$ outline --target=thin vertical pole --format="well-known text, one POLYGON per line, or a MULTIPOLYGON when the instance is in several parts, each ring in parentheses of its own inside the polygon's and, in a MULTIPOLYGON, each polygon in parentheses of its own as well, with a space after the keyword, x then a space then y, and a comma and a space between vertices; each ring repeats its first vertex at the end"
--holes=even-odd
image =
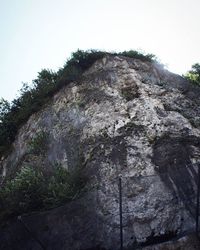
POLYGON ((120 250, 123 250, 123 232, 122 217, 122 186, 121 177, 119 177, 119 206, 120 222, 120 250))
POLYGON ((200 188, 200 166, 198 163, 198 172, 197 187, 197 192, 196 207, 196 233, 198 237, 199 225, 199 204, 200 188))

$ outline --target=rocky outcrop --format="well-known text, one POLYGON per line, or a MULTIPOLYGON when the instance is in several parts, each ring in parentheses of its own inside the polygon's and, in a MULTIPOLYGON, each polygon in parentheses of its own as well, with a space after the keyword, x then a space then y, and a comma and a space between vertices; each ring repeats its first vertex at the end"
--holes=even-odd
MULTIPOLYGON (((157 64, 118 56, 109 56, 98 61, 85 73, 79 83, 72 83, 65 87, 54 96, 51 103, 46 106, 42 111, 33 115, 21 129, 13 145, 13 151, 6 159, 2 159, 1 164, 2 179, 27 164, 37 164, 47 169, 50 164, 58 163, 70 170, 76 168, 78 164, 84 164, 85 171, 89 177, 88 190, 83 198, 47 212, 25 216, 23 220, 30 230, 29 237, 25 237, 24 228, 19 221, 14 221, 1 230, 1 249, 12 249, 14 242, 18 241, 19 247, 14 249, 41 249, 36 240, 42 241, 46 249, 69 249, 73 250, 100 249, 119 249, 119 175, 122 180, 123 222, 124 244, 125 249, 132 249, 154 243, 163 242, 174 238, 183 233, 193 230, 195 226, 195 200, 198 162, 200 158, 200 107, 200 88, 191 85, 183 78, 167 71, 157 64), (48 135, 48 145, 44 155, 28 155, 30 142, 41 130, 48 135)), ((148 249, 164 249, 161 244, 160 248, 145 248, 148 249)))

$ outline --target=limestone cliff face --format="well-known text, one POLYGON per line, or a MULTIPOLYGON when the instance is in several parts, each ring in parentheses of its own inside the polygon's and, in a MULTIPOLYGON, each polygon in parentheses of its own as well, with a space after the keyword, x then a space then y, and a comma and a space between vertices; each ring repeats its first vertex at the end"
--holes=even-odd
MULTIPOLYGON (((123 57, 109 56, 96 62, 84 75, 82 79, 78 84, 72 83, 57 93, 52 100, 41 112, 34 114, 20 130, 13 146, 13 150, 7 159, 2 159, 1 164, 2 180, 7 175, 28 164, 39 164, 46 168, 51 164, 55 162, 70 170, 76 167, 84 155, 85 170, 89 178, 88 191, 82 198, 50 211, 24 217, 24 219, 34 233, 48 249, 69 249, 74 250, 83 249, 119 249, 119 203, 118 178, 122 177, 123 221, 124 243, 125 249, 132 249, 138 245, 175 237, 180 234, 195 229, 195 202, 197 171, 197 165, 200 159, 200 88, 191 85, 183 78, 167 71, 157 64, 123 57), (44 155, 33 155, 27 154, 30 140, 41 131, 48 132, 48 148, 44 155)), ((17 237, 20 249, 40 249, 38 245, 26 235, 16 221, 6 229, 1 229, 1 249, 9 249, 5 239, 12 243, 17 237), (33 248, 28 248, 31 243, 33 248)))

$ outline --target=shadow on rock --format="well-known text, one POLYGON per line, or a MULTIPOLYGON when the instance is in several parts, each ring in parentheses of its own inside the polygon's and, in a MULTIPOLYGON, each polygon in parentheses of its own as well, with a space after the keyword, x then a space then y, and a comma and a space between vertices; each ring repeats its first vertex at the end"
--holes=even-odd
POLYGON ((153 155, 152 162, 157 166, 157 170, 162 180, 171 191, 174 196, 177 200, 181 200, 192 216, 196 215, 195 214, 195 204, 194 200, 197 188, 197 165, 192 163, 191 159, 194 158, 198 159, 200 150, 200 138, 194 136, 182 134, 183 135, 170 135, 164 136, 158 139, 155 143, 153 149, 153 155))

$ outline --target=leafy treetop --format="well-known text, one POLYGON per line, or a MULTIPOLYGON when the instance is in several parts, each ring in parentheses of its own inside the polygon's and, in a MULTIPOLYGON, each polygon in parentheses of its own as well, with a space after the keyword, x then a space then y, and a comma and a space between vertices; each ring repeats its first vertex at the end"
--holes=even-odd
POLYGON ((192 69, 191 70, 187 72, 185 77, 190 81, 195 84, 200 85, 200 65, 199 63, 195 63, 197 64, 192 65, 192 69))

